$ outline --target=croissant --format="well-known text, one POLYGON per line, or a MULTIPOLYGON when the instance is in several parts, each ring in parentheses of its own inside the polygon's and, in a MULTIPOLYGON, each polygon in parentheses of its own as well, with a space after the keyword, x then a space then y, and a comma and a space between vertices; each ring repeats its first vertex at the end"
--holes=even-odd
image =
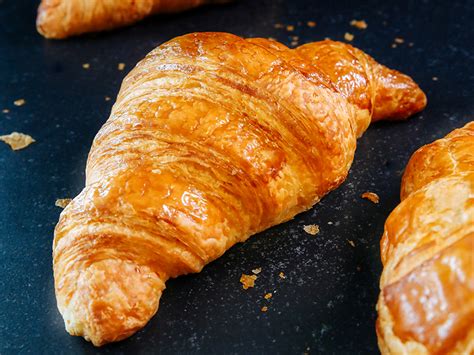
POLYGON ((200 271, 206 264, 220 256, 233 245, 266 228, 285 221, 310 208, 345 179, 354 156, 356 137, 363 133, 371 121, 384 118, 402 119, 422 109, 426 103, 426 96, 409 77, 376 63, 372 58, 347 44, 329 41, 310 43, 293 50, 277 42, 259 38, 247 39, 224 33, 195 33, 173 39, 152 51, 125 78, 110 117, 95 138, 87 163, 85 188, 64 210, 56 227, 53 249, 55 287, 58 305, 69 333, 82 336, 98 345, 122 339, 141 329, 155 313, 167 279, 200 271))
POLYGON ((379 346, 382 354, 474 354, 474 121, 442 138, 421 148, 411 157, 402 179, 401 194, 402 201, 387 219, 381 243, 381 256, 384 267, 380 283, 381 291, 377 305, 378 311, 377 330, 379 346))
POLYGON ((221 3, 227 2, 231 0, 42 0, 38 9, 37 24, 37 29, 40 34, 47 38, 63 39, 64 38, 89 32, 96 32, 115 28, 132 24, 150 15, 161 13, 177 12, 196 7, 204 4, 221 3))

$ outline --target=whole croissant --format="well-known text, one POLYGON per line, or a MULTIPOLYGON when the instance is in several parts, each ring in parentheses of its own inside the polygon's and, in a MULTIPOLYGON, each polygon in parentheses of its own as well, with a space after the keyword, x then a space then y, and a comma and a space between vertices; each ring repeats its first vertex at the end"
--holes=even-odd
POLYGON ((131 24, 141 20, 150 15, 161 13, 177 12, 196 7, 204 4, 221 3, 227 2, 231 0, 42 0, 38 9, 37 24, 37 31, 47 38, 51 38, 60 39, 89 32, 96 32, 115 28, 131 24))
POLYGON ((378 302, 377 331, 380 349, 383 354, 474 354, 474 121, 442 138, 421 148, 412 157, 402 178, 401 196, 402 202, 387 219, 381 243, 381 254, 384 268, 380 283, 381 291, 378 302))
POLYGON ((144 326, 155 313, 167 279, 184 274, 198 272, 208 263, 220 256, 233 245, 266 228, 285 221, 310 208, 345 179, 354 156, 357 136, 363 133, 372 119, 391 118, 402 119, 422 109, 426 103, 426 96, 409 77, 376 63, 371 57, 346 44, 329 41, 307 44, 293 50, 279 43, 265 39, 245 39, 226 33, 195 33, 176 38, 153 50, 125 78, 109 119, 96 136, 88 159, 85 188, 65 209, 56 228, 53 250, 55 283, 58 306, 69 332, 74 335, 81 335, 99 345, 125 338, 144 326))

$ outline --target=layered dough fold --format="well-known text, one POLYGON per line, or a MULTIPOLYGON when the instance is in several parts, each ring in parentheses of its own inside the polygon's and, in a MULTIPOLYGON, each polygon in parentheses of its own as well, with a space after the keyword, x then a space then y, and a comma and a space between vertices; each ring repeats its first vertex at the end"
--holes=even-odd
POLYGON ((380 283, 381 291, 378 303, 379 317, 377 323, 379 346, 383 354, 474 354, 474 121, 464 127, 453 131, 444 138, 420 148, 410 159, 402 180, 401 195, 402 201, 387 219, 381 243, 381 254, 384 268, 380 283))
POLYGON ((109 119, 96 136, 87 162, 86 187, 64 210, 55 231, 54 250, 54 270, 57 301, 68 331, 100 345, 125 338, 144 326, 157 310, 160 296, 168 278, 200 271, 206 264, 222 255, 228 248, 269 227, 285 221, 310 208, 345 179, 353 159, 357 137, 363 133, 372 119, 404 119, 426 106, 426 96, 409 77, 376 63, 371 57, 346 44, 329 41, 311 43, 292 50, 279 43, 264 39, 245 39, 226 33, 196 33, 175 38, 152 51, 125 78, 109 119))
POLYGON ((61 39, 89 32, 95 32, 107 30, 132 24, 141 20, 148 16, 161 13, 177 12, 193 8, 204 4, 223 3, 231 0, 42 0, 38 9, 37 24, 37 31, 47 38, 61 39))

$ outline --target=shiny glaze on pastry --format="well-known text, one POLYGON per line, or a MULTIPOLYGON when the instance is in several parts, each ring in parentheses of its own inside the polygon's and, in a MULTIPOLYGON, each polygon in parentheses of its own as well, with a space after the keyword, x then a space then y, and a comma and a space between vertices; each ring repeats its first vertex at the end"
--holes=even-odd
POLYGON ((115 28, 132 24, 148 16, 160 13, 178 12, 205 4, 220 3, 227 2, 230 0, 42 0, 38 9, 37 24, 37 31, 47 38, 61 39, 89 32, 96 32, 115 28))
POLYGON ((70 334, 83 336, 97 345, 122 339, 142 328, 155 313, 167 279, 184 274, 198 272, 208 263, 222 255, 228 248, 269 227, 285 221, 310 208, 326 194, 344 181, 353 160, 357 137, 368 127, 373 111, 377 118, 406 118, 426 105, 426 96, 409 77, 380 65, 362 52, 346 44, 329 41, 308 44, 293 50, 279 43, 264 39, 244 39, 227 33, 195 33, 173 39, 152 51, 125 78, 109 119, 96 136, 88 159, 85 188, 64 210, 55 231, 54 250, 54 272, 58 306, 70 334))
POLYGON ((453 131, 445 137, 421 148, 410 159, 402 180, 401 194, 402 202, 391 214, 387 220, 381 244, 381 252, 384 269, 380 283, 381 291, 378 303, 377 331, 382 354, 474 354, 474 121, 464 127, 453 131))

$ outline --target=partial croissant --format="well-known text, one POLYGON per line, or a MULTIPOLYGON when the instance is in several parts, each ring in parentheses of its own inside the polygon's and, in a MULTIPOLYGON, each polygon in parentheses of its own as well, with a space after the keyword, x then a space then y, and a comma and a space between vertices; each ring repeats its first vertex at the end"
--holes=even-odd
POLYGON ((293 50, 279 43, 265 39, 245 39, 226 33, 195 33, 176 38, 153 50, 125 78, 109 119, 96 136, 88 159, 85 188, 65 209, 56 228, 53 248, 55 283, 58 306, 71 335, 80 335, 98 345, 122 339, 141 329, 155 313, 167 279, 185 274, 199 272, 206 264, 220 256, 235 243, 244 241, 251 235, 292 218, 297 214, 310 208, 326 194, 344 181, 354 156, 357 136, 361 135, 373 119, 391 118, 403 119, 422 109, 426 103, 426 96, 409 77, 376 63, 372 58, 347 44, 329 41, 307 44, 293 50))
POLYGON ((402 202, 387 219, 381 245, 381 255, 384 268, 380 283, 381 291, 378 302, 377 330, 379 345, 382 354, 474 354, 474 121, 442 138, 421 148, 412 157, 402 178, 401 196, 402 202))
POLYGON ((231 0, 42 0, 38 9, 37 24, 37 29, 40 34, 47 38, 62 39, 72 36, 90 32, 95 32, 112 29, 137 22, 150 15, 161 13, 177 12, 196 7, 204 4, 223 3, 231 0))

